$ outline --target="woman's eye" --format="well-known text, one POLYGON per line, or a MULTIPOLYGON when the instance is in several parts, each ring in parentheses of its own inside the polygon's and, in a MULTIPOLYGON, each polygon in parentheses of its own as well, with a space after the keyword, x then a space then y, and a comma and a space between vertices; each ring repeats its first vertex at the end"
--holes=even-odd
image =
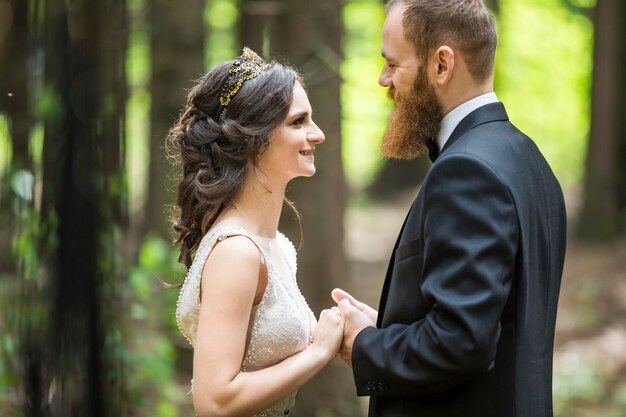
POLYGON ((293 122, 293 126, 294 125, 298 126, 303 124, 305 119, 304 117, 301 117, 297 119, 293 122))

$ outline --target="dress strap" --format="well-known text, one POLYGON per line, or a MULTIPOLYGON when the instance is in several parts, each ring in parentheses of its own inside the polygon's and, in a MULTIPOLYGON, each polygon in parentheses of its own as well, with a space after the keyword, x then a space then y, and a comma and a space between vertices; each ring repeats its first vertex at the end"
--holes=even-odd
POLYGON ((253 243, 257 248, 261 254, 261 263, 265 266, 266 253, 264 249, 251 235, 239 232, 229 233, 219 235, 214 243, 213 247, 218 243, 227 239, 230 237, 241 236, 245 237, 253 243))
POLYGON ((267 282, 266 286, 270 284, 272 267, 270 259, 264 248, 252 233, 240 226, 221 226, 210 232, 202 239, 181 288, 177 302, 176 317, 178 326, 184 336, 192 346, 195 344, 195 336, 197 329, 197 316, 199 312, 200 304, 200 287, 202 271, 206 262, 216 243, 232 236, 244 236, 255 244, 262 256, 262 265, 264 265, 267 272, 267 282))
MULTIPOLYGON (((261 255, 261 267, 264 269, 265 275, 264 279, 262 283, 263 288, 262 289, 261 294, 264 294, 269 282, 270 277, 269 270, 267 264, 266 258, 267 258, 265 251, 261 245, 256 241, 251 234, 238 232, 229 233, 221 234, 217 237, 216 241, 213 246, 214 247, 218 243, 227 239, 231 237, 241 236, 246 238, 252 242, 257 248, 261 255)), ((262 298, 256 303, 256 295, 255 300, 254 306, 258 305, 262 299, 262 298)))

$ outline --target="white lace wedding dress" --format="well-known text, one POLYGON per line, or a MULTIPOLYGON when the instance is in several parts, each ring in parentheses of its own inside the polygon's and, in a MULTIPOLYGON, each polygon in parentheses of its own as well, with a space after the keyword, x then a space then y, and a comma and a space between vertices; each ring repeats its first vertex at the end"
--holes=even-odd
MULTIPOLYGON (((285 259, 289 270, 289 276, 281 276, 262 244, 262 240, 245 229, 235 226, 222 226, 208 233, 202 240, 180 291, 176 312, 177 323, 185 338, 194 346, 198 323, 200 284, 202 269, 212 249, 217 242, 230 236, 241 235, 248 237, 255 243, 263 255, 268 271, 268 280, 266 290, 259 304, 253 307, 248 329, 245 353, 241 367, 241 372, 249 372, 268 367, 306 348, 310 342, 313 328, 316 323, 315 317, 301 294, 296 281, 297 261, 295 247, 282 233, 277 232, 277 240, 282 255, 285 259)), ((268 409, 258 413, 254 417, 275 417, 288 415, 294 404, 296 391, 268 409)), ((228 279, 228 274, 226 270, 222 279, 228 279)))

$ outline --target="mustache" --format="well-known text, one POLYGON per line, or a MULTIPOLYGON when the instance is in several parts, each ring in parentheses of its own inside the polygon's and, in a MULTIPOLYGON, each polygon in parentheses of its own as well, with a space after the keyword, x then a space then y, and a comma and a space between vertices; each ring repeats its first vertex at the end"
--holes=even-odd
POLYGON ((389 87, 387 92, 387 96, 391 101, 395 102, 397 97, 397 90, 394 88, 396 87, 389 87))

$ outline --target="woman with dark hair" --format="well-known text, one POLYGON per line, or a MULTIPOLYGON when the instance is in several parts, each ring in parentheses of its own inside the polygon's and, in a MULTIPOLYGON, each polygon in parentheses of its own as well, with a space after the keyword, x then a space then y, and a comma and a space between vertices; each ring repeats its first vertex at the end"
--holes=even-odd
POLYGON ((300 78, 294 69, 278 63, 267 63, 246 47, 238 59, 220 65, 201 78, 191 90, 179 120, 169 134, 169 144, 175 147, 182 170, 177 202, 180 211, 173 225, 181 248, 180 261, 189 268, 177 304, 177 321, 181 331, 194 348, 192 392, 197 416, 283 416, 289 414, 297 390, 336 356, 342 338, 343 320, 337 309, 322 311, 318 323, 299 290, 296 281, 296 252, 290 241, 277 230, 287 182, 296 177, 314 175, 314 148, 324 142, 324 135, 312 120, 312 111, 300 78))

